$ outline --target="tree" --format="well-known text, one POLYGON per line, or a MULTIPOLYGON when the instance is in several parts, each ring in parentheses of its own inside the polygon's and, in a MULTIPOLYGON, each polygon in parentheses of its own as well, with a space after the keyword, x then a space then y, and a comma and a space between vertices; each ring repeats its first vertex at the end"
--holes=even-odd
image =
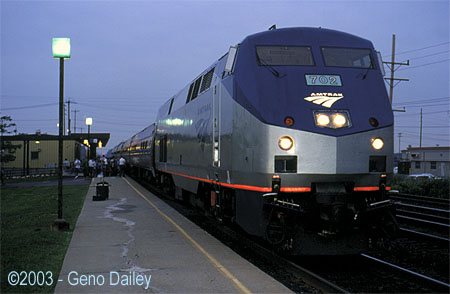
MULTIPOLYGON (((16 157, 15 155, 16 149, 21 148, 21 144, 12 144, 12 142, 3 140, 3 135, 6 134, 11 134, 13 131, 9 129, 16 126, 16 124, 11 122, 12 120, 10 116, 3 116, 0 118, 1 124, 0 122, 1 142, 1 147, 0 151, 1 157, 1 161, 2 165, 7 162, 14 161, 16 157)), ((17 132, 17 129, 14 129, 14 132, 17 132)))

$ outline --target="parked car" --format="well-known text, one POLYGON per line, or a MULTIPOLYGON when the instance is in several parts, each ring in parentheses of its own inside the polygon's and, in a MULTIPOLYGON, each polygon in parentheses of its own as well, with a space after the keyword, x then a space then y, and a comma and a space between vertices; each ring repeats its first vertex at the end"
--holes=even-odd
POLYGON ((440 177, 438 177, 432 174, 428 173, 424 173, 420 174, 414 174, 408 175, 408 177, 407 178, 412 180, 427 179, 440 179, 440 177))

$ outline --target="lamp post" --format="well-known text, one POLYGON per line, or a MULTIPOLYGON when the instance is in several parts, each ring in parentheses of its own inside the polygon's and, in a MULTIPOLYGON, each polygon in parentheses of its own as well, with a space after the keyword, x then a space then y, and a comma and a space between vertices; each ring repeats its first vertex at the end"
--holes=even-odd
POLYGON ((88 159, 91 159, 90 140, 90 128, 92 124, 93 121, 92 118, 88 117, 85 122, 88 127, 88 159))
POLYGON ((69 223, 64 220, 62 216, 62 187, 63 155, 63 137, 64 131, 63 127, 64 103, 64 58, 70 58, 71 53, 70 42, 70 38, 53 38, 52 49, 54 58, 58 58, 60 61, 59 105, 59 125, 58 148, 58 217, 55 221, 52 226, 52 230, 69 230, 69 223))

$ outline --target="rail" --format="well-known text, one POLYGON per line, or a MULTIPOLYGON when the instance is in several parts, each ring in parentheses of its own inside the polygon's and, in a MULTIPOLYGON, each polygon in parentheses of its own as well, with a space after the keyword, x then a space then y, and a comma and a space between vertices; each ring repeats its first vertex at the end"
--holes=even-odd
POLYGON ((428 238, 435 239, 439 241, 450 242, 450 239, 444 237, 431 234, 418 231, 405 228, 400 228, 400 232, 401 231, 412 234, 417 235, 423 236, 428 238))
POLYGON ((396 207, 396 216, 399 222, 401 230, 408 233, 421 235, 423 237, 428 237, 438 241, 445 241, 449 242, 450 216, 450 201, 446 199, 415 195, 405 194, 391 194, 389 198, 393 199, 396 207))
POLYGON ((389 193, 389 197, 394 200, 399 200, 412 201, 422 203, 438 205, 440 206, 443 205, 446 207, 450 207, 450 200, 448 199, 433 197, 424 196, 408 194, 399 194, 389 193))
MULTIPOLYGON (((228 227, 217 221, 209 219, 206 221, 200 221, 196 218, 193 219, 189 217, 192 211, 187 212, 183 210, 187 208, 178 205, 170 199, 165 192, 148 183, 135 178, 142 185, 156 195, 166 201, 170 205, 210 234, 224 242, 222 239, 227 239, 226 243, 231 246, 229 239, 231 239, 233 244, 237 244, 244 248, 251 248, 252 255, 256 255, 257 259, 264 260, 264 263, 269 263, 276 264, 292 275, 302 280, 308 285, 324 293, 349 293, 349 292, 320 276, 295 263, 290 261, 250 239, 233 229, 228 227)), ((240 250, 232 247, 230 248, 236 251, 240 250)))
POLYGON ((448 293, 450 289, 450 284, 444 282, 413 271, 399 266, 379 259, 365 254, 361 254, 361 257, 362 256, 378 263, 380 263, 387 266, 391 268, 394 268, 403 272, 413 275, 414 277, 422 279, 425 282, 429 284, 433 287, 436 288, 436 287, 448 293))

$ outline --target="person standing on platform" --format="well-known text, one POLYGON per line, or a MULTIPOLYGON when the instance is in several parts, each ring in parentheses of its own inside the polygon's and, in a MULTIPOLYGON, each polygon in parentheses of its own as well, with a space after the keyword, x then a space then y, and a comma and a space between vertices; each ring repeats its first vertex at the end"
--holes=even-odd
POLYGON ((113 155, 111 159, 110 158, 110 163, 109 167, 110 165, 111 176, 116 176, 117 174, 117 162, 113 155))
POLYGON ((77 157, 74 162, 75 172, 75 179, 77 179, 80 171, 81 169, 81 162, 77 157))
POLYGON ((120 175, 122 177, 124 176, 126 164, 126 160, 122 157, 119 159, 119 163, 120 175))
POLYGON ((108 175, 108 161, 107 159, 103 154, 101 160, 100 158, 102 172, 103 176, 103 177, 107 177, 108 175))
POLYGON ((102 169, 102 159, 101 161, 100 157, 97 157, 95 162, 96 162, 95 174, 94 177, 102 176, 103 178, 102 169))
POLYGON ((89 176, 92 177, 93 177, 93 175, 95 167, 95 161, 93 159, 89 159, 88 166, 89 164, 89 176))
POLYGON ((65 170, 68 171, 70 169, 71 165, 70 161, 66 158, 65 159, 63 163, 65 170))

